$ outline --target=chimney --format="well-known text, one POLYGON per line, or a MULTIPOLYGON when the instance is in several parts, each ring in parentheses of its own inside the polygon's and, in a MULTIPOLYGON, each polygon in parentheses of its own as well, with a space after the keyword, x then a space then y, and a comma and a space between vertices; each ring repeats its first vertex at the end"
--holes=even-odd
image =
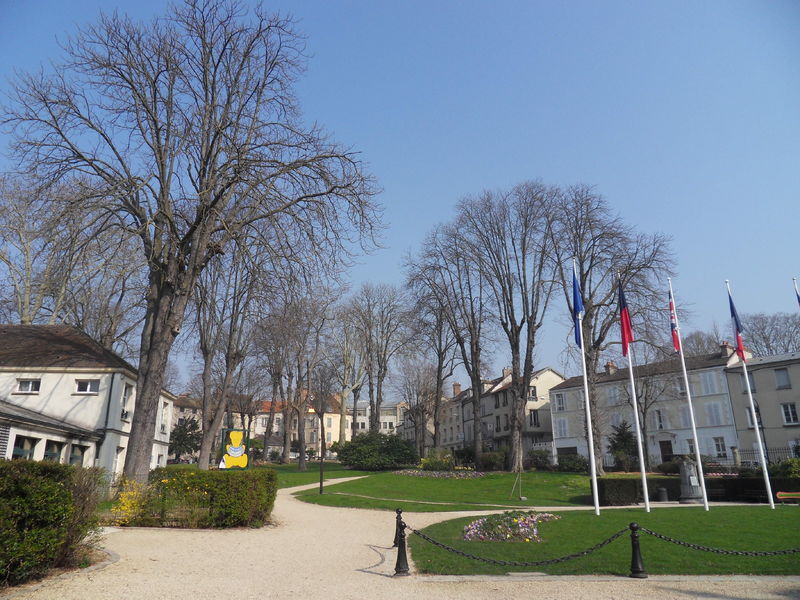
POLYGON ((735 351, 729 342, 724 341, 720 344, 721 354, 724 357, 731 357, 735 351))
POLYGON ((512 368, 508 367, 507 367, 503 369, 502 374, 503 378, 511 376, 512 372, 512 368))
POLYGON ((457 382, 453 382, 453 398, 457 397, 461 392, 461 384, 457 382))
POLYGON ((618 368, 614 362, 612 361, 608 361, 605 365, 605 372, 607 375, 611 375, 615 374, 618 370, 618 368))

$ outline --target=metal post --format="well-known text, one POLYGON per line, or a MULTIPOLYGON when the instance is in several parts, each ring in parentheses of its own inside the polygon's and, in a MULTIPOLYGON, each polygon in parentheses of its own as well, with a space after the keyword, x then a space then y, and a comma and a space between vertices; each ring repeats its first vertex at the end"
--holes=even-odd
POLYGON ((649 578, 645 571, 641 554, 638 534, 639 526, 635 521, 629 525, 631 532, 631 546, 632 550, 631 567, 631 572, 629 577, 634 578, 649 578))
POLYGON ((399 543, 399 539, 402 519, 402 509, 398 508, 396 511, 396 525, 393 543, 393 547, 397 547, 399 543))
POLYGON ((398 521, 399 526, 398 545, 397 557, 394 576, 409 576, 409 569, 406 550, 406 536, 405 532, 406 524, 401 520, 398 521))

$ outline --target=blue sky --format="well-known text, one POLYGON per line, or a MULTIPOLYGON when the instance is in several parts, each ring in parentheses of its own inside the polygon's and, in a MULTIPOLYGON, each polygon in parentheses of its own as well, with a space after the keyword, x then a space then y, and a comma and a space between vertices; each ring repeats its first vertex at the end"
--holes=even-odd
MULTIPOLYGON (((352 273, 353 281, 402 282, 401 258, 409 250, 415 250, 433 224, 451 219, 458 198, 489 188, 505 188, 532 178, 553 184, 590 183, 640 231, 662 231, 673 236, 678 262, 675 290, 679 304, 692 304, 693 317, 682 329, 708 328, 714 320, 727 329, 728 319, 724 280, 730 278, 739 313, 797 311, 790 280, 800 275, 797 247, 800 207, 800 3, 795 1, 629 2, 572 2, 327 1, 267 2, 266 8, 294 15, 307 38, 308 66, 297 87, 305 118, 322 124, 339 142, 358 149, 381 185, 388 224, 383 250, 363 259, 352 273)), ((60 53, 55 40, 104 9, 117 7, 141 18, 163 11, 163 1, 146 0, 130 3, 107 0, 0 0, 0 91, 15 68, 28 70, 60 53)), ((538 363, 559 366, 561 351, 569 335, 569 321, 554 313, 545 332, 538 363)))

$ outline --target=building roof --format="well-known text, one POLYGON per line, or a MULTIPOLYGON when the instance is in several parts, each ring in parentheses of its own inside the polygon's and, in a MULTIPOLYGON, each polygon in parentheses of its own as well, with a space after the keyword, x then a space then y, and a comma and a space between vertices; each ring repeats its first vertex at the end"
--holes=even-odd
MULTIPOLYGON (((800 363, 800 352, 794 352, 785 354, 748 358, 747 363, 749 369, 753 369, 761 367, 772 367, 780 365, 786 365, 796 363, 800 363)), ((735 370, 741 370, 741 363, 732 365, 726 370, 730 371, 735 370)))
POLYGON ((35 368, 105 368, 125 369, 136 374, 136 368, 114 353, 106 349, 86 334, 74 327, 65 325, 0 325, 0 367, 35 368))
MULTIPOLYGON (((729 356, 726 351, 716 353, 689 357, 685 357, 687 371, 691 371, 716 367, 725 367, 733 359, 738 360, 735 354, 729 356)), ((634 377, 650 377, 658 375, 666 375, 674 373, 681 373, 681 366, 678 354, 670 359, 638 366, 634 366, 634 377)), ((627 381, 629 377, 628 368, 596 373, 596 382, 599 384, 617 381, 627 381)), ((583 386, 583 376, 574 376, 551 388, 551 392, 583 386)))
POLYGON ((20 422, 33 425, 57 430, 62 432, 66 432, 81 437, 87 437, 99 439, 100 435, 98 432, 77 426, 65 421, 19 406, 15 404, 0 400, 0 421, 7 420, 13 422, 20 422))
POLYGON ((173 402, 175 407, 177 408, 202 409, 202 400, 198 398, 192 397, 186 394, 183 394, 176 396, 173 402))

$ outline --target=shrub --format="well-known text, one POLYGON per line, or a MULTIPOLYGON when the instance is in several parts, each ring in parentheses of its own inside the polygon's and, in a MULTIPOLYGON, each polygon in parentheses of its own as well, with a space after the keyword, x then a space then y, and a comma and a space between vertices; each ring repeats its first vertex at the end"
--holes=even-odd
POLYGON ((531 462, 531 467, 537 470, 553 470, 554 466, 551 461, 551 453, 545 450, 532 450, 528 452, 528 457, 531 462))
POLYGON ((153 519, 157 524, 184 527, 259 527, 269 520, 277 491, 277 477, 274 470, 266 468, 256 468, 245 470, 184 470, 167 467, 154 470, 151 474, 148 499, 145 503, 146 513, 140 517, 146 525, 153 519))
POLYGON ((791 479, 800 478, 800 458, 788 458, 773 466, 769 470, 770 475, 781 478, 789 478, 791 479))
POLYGON ((600 504, 607 506, 622 506, 635 504, 642 498, 640 481, 636 478, 624 477, 626 478, 603 477, 598 479, 598 492, 600 504))
POLYGON ((570 454, 568 455, 564 455, 558 456, 557 471, 567 472, 587 473, 589 469, 588 460, 583 456, 576 454, 570 454))
POLYGON ((656 468, 656 470, 666 475, 673 474, 679 474, 682 461, 678 459, 673 459, 673 460, 659 464, 656 468))
POLYGON ((421 460, 421 468, 425 471, 453 471, 455 467, 454 459, 452 454, 448 450, 444 449, 431 448, 427 457, 421 460))
POLYGON ((281 452, 276 450, 273 450, 269 452, 269 460, 274 463, 279 462, 282 456, 281 452))
POLYGON ((457 464, 463 466, 468 466, 466 465, 474 466, 474 448, 470 447, 455 449, 454 452, 454 457, 457 464))
POLYGON ((23 461, 0 461, 0 566, 0 584, 13 585, 44 575, 51 567, 72 565, 89 535, 95 530, 94 516, 102 473, 97 469, 86 470, 56 463, 23 461))
POLYGON ((340 445, 339 459, 342 464, 355 469, 369 471, 393 470, 417 464, 419 459, 413 444, 394 435, 386 435, 376 432, 357 435, 352 441, 340 445))
POLYGON ((505 462, 506 456, 504 451, 495 451, 493 452, 483 452, 481 455, 481 468, 485 471, 499 471, 505 469, 505 462))

